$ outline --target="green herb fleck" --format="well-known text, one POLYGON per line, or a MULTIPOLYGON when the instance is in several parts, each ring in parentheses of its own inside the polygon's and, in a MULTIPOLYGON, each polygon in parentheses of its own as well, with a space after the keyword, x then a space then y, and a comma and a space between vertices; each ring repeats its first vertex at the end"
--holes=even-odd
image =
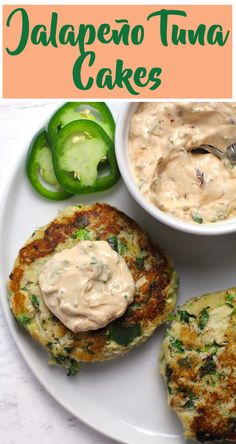
POLYGON ((63 364, 67 358, 65 355, 59 354, 56 356, 54 356, 54 358, 57 364, 58 363, 59 365, 63 365, 63 364))
POLYGON ((186 389, 182 387, 177 387, 176 391, 178 392, 176 393, 185 393, 186 391, 186 389))
POLYGON ((188 393, 190 399, 197 399, 197 396, 189 389, 187 389, 187 393, 188 393))
POLYGON ((187 368, 191 368, 192 366, 192 364, 191 359, 187 356, 183 358, 178 361, 179 366, 187 368))
POLYGON ((209 378, 209 382, 206 383, 210 384, 213 388, 214 386, 215 388, 217 380, 215 379, 213 378, 215 377, 210 376, 209 378))
POLYGON ((142 270, 144 265, 144 258, 138 257, 136 257, 136 265, 138 270, 142 270))
POLYGON ((71 360, 71 364, 69 368, 68 367, 67 376, 74 376, 79 372, 80 366, 79 368, 79 363, 74 360, 71 360))
POLYGON ((214 339, 213 343, 205 344, 204 348, 200 351, 205 352, 209 352, 210 350, 211 355, 215 355, 218 352, 219 348, 223 347, 226 345, 224 344, 218 344, 214 339))
POLYGON ((89 230, 88 230, 85 228, 81 228, 79 229, 74 233, 72 237, 75 239, 82 240, 90 240, 90 234, 89 230))
POLYGON ((140 323, 129 326, 122 325, 122 323, 118 322, 117 323, 113 323, 110 325, 109 332, 109 338, 113 341, 120 345, 126 346, 133 342, 134 339, 142 335, 142 329, 140 323))
POLYGON ((232 318, 236 313, 236 306, 232 311, 230 317, 232 318))
POLYGON ((209 355, 208 357, 203 360, 204 362, 202 366, 200 368, 200 377, 202 377, 208 374, 215 374, 216 372, 216 364, 214 360, 213 355, 209 355))
POLYGON ((66 346, 65 345, 64 350, 66 353, 71 353, 73 351, 73 347, 71 346, 66 346))
POLYGON ((37 309, 38 309, 39 305, 39 299, 36 295, 32 295, 31 298, 32 305, 37 309))
POLYGON ((180 321, 182 322, 189 323, 190 319, 191 318, 196 319, 196 316, 192 314, 191 314, 185 310, 178 310, 177 313, 178 313, 180 317, 180 321))
POLYGON ((170 314, 167 319, 168 323, 169 322, 173 321, 177 319, 177 316, 173 314, 170 314))
POLYGON ((111 236, 108 237, 108 242, 111 248, 117 252, 118 252, 118 240, 116 236, 111 235, 111 236))
POLYGON ((121 255, 125 254, 127 252, 128 248, 126 244, 118 239, 117 236, 112 235, 108 237, 108 242, 111 248, 117 252, 121 255))
POLYGON ((124 255, 128 250, 128 249, 127 245, 123 242, 119 240, 118 241, 118 252, 120 255, 124 255))
POLYGON ((33 319, 27 315, 22 314, 22 315, 17 316, 16 321, 17 319, 18 324, 22 327, 25 327, 27 323, 31 321, 33 319))
POLYGON ((195 399, 196 401, 197 397, 189 388, 185 387, 178 387, 176 391, 183 394, 183 398, 188 398, 188 399, 182 407, 187 409, 191 409, 195 408, 194 401, 195 399))
POLYGON ((230 307, 233 308, 234 306, 234 304, 233 303, 236 297, 236 295, 235 294, 227 293, 225 297, 226 304, 230 307))
POLYGON ((198 326, 200 330, 203 330, 207 324, 209 319, 209 315, 208 310, 209 307, 204 307, 206 308, 203 308, 199 314, 199 319, 198 326))
POLYGON ((202 216, 201 218, 200 216, 196 214, 192 214, 191 216, 194 221, 199 224, 202 224, 203 222, 202 216))
POLYGON ((184 353, 185 351, 183 346, 183 342, 180 340, 176 338, 171 338, 171 339, 170 343, 172 347, 176 349, 176 351, 180 353, 184 353))
POLYGON ((193 399, 189 399, 183 406, 183 408, 190 409, 194 409, 195 407, 193 399))

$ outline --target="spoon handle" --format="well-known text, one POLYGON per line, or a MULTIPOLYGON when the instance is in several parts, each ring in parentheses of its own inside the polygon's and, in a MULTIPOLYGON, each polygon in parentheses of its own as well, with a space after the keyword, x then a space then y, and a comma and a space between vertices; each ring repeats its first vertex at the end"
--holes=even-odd
MULTIPOLYGON (((206 144, 202 144, 201 146, 200 144, 200 148, 202 148, 211 153, 220 159, 224 159, 226 157, 226 153, 211 145, 206 144)), ((236 151, 235 153, 235 162, 236 160, 236 151)), ((228 151, 227 149, 227 153, 228 155, 228 151)))
POLYGON ((231 144, 231 145, 227 147, 227 152, 226 150, 227 156, 230 159, 231 163, 235 163, 236 161, 236 143, 235 143, 231 144))

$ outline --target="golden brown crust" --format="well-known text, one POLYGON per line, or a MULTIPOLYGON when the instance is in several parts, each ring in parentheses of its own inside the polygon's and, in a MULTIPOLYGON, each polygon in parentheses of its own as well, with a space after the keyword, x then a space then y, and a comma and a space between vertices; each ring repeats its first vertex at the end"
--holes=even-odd
MULTIPOLYGON (((122 212, 106 204, 97 203, 90 206, 85 206, 81 208, 73 207, 66 209, 53 221, 45 227, 35 232, 31 239, 21 249, 10 277, 9 285, 11 306, 14 316, 17 318, 23 314, 27 315, 37 320, 37 325, 33 328, 39 330, 38 334, 34 333, 34 337, 46 347, 48 342, 56 343, 61 337, 61 323, 43 306, 44 316, 42 325, 42 314, 38 307, 32 307, 30 300, 30 291, 31 285, 26 281, 26 290, 22 289, 23 283, 30 271, 35 269, 36 265, 45 261, 55 252, 75 245, 79 240, 76 236, 76 232, 81 229, 86 229, 93 240, 107 240, 115 236, 124 250, 122 254, 133 276, 136 283, 140 281, 140 285, 136 291, 134 301, 129 307, 125 314, 115 325, 128 327, 140 325, 142 332, 132 343, 144 341, 145 334, 150 335, 156 326, 163 322, 168 313, 172 310, 175 302, 176 277, 170 262, 159 248, 151 242, 150 238, 135 222, 122 212), (49 340, 53 328, 53 341, 49 340), (145 266, 137 262, 141 258, 145 266), (167 301, 170 293, 171 300, 167 301), (49 328, 50 334, 46 336, 49 328)), ((109 327, 92 332, 81 333, 76 335, 63 326, 63 336, 67 335, 70 346, 69 356, 76 360, 91 361, 108 359, 114 355, 123 353, 130 348, 120 344, 118 350, 113 350, 110 327, 113 323, 109 327)), ((32 333, 32 323, 28 322, 25 327, 32 333)), ((53 353, 52 345, 49 352, 53 353)))
POLYGON ((163 342, 161 361, 161 370, 168 386, 168 402, 178 415, 183 423, 186 437, 198 440, 202 442, 216 440, 236 440, 236 325, 235 321, 236 311, 236 288, 231 289, 190 300, 178 310, 176 318, 172 323, 163 342))

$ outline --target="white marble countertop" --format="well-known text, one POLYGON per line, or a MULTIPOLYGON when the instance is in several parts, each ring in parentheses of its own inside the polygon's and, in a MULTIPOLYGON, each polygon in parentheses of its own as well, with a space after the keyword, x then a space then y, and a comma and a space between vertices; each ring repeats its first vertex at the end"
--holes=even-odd
MULTIPOLYGON (((21 356, 13 340, 0 307, 0 444, 38 444, 42 442, 46 444, 62 443, 75 444, 110 444, 115 442, 99 434, 82 423, 57 404, 36 379, 21 356)), ((21 150, 25 148, 24 142, 26 132, 33 135, 39 128, 38 123, 45 115, 45 120, 58 105, 58 102, 34 101, 2 101, 0 105, 0 149, 1 153, 0 172, 0 199, 2 196, 3 188, 12 169, 21 155, 21 150)))

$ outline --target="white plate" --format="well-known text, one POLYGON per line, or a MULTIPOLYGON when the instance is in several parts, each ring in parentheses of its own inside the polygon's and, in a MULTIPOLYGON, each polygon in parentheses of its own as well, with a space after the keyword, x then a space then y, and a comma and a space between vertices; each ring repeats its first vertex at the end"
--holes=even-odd
MULTIPOLYGON (((75 202, 92 202, 98 200, 107 202, 124 211, 147 229, 155 240, 173 257, 180 277, 178 304, 182 304, 188 298, 206 292, 229 287, 235 284, 236 236, 231 234, 223 237, 203 237, 184 234, 162 225, 149 216, 134 202, 121 182, 111 191, 83 198, 76 197, 61 203, 45 201, 32 190, 25 176, 24 167, 25 157, 18 166, 11 179, 4 196, 0 226, 1 241, 0 245, 1 257, 0 269, 1 291, 4 312, 12 334, 20 350, 31 369, 43 385, 56 400, 78 418, 97 430, 124 443, 141 444, 179 444, 184 442, 181 431, 181 426, 174 413, 167 407, 165 390, 158 366, 158 356, 164 328, 159 329, 146 343, 124 357, 109 362, 93 364, 82 364, 80 374, 74 378, 68 378, 63 369, 48 366, 46 353, 17 326, 9 311, 5 283, 12 268, 14 259, 20 247, 36 228, 50 221, 57 213, 58 209, 75 202)), ((112 104, 110 108, 117 114, 117 105, 112 104)))

